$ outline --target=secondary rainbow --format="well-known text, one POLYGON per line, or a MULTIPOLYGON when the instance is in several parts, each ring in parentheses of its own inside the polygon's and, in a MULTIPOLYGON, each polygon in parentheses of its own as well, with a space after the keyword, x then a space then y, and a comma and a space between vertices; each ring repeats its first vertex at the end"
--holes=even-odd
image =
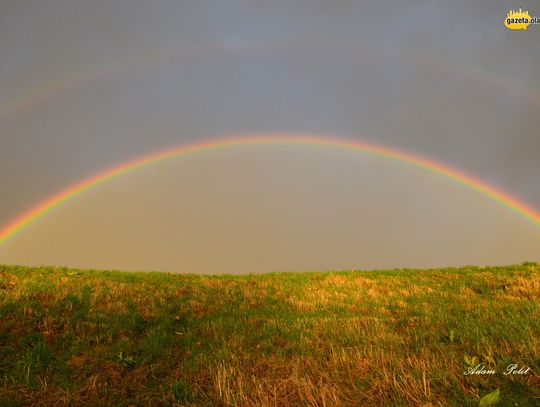
POLYGON ((0 246, 35 221, 81 194, 90 190, 112 179, 142 168, 167 160, 193 154, 197 154, 209 151, 244 146, 267 145, 296 145, 315 146, 352 151, 399 161, 436 174, 452 180, 484 195, 520 215, 534 224, 540 227, 540 214, 519 200, 479 179, 439 162, 434 161, 427 158, 383 146, 356 141, 325 136, 309 135, 261 135, 239 136, 215 139, 168 149, 136 158, 120 165, 107 169, 69 187, 43 201, 5 226, 0 231, 0 246))
POLYGON ((400 61, 416 67, 423 67, 442 72, 447 72, 475 83, 481 83, 505 93, 509 93, 528 100, 536 106, 540 106, 540 95, 530 89, 520 86, 513 82, 489 73, 475 66, 458 64, 454 61, 431 57, 410 52, 403 54, 401 49, 383 48, 369 44, 361 44, 357 42, 353 44, 328 42, 307 42, 254 41, 246 42, 230 43, 226 46, 212 43, 203 44, 185 49, 160 49, 116 62, 110 65, 76 73, 71 73, 56 81, 45 82, 31 89, 26 93, 0 104, 0 120, 12 117, 41 105, 58 95, 97 80, 107 78, 117 74, 124 74, 178 57, 193 59, 199 57, 215 55, 219 53, 230 54, 236 52, 258 51, 260 52, 275 49, 294 50, 297 54, 302 48, 322 51, 326 50, 344 52, 351 57, 351 50, 355 50, 364 58, 367 54, 371 57, 396 58, 400 61))

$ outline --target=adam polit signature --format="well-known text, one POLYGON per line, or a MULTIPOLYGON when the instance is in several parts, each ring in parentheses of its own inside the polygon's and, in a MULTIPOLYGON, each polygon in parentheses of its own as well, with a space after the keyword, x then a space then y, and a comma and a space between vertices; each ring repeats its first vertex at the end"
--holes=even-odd
MULTIPOLYGON (((521 366, 521 367, 517 364, 509 364, 503 373, 505 375, 526 375, 534 373, 530 367, 526 366, 521 366)), ((488 369, 482 364, 475 365, 477 366, 467 368, 467 371, 463 372, 464 375, 495 375, 497 372, 493 369, 488 369)))

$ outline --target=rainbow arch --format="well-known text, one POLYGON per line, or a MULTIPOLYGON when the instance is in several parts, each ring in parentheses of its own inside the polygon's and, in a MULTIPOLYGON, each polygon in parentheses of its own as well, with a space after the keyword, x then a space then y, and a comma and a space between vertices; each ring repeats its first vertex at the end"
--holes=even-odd
POLYGON ((224 53, 285 49, 297 51, 305 50, 346 52, 348 56, 371 55, 385 58, 396 57, 402 62, 412 66, 423 67, 437 71, 451 73, 461 78, 483 84, 502 92, 507 92, 526 99, 536 106, 540 106, 540 95, 536 91, 518 86, 512 82, 473 66, 458 64, 452 61, 411 52, 405 53, 398 49, 376 47, 368 44, 323 42, 308 42, 255 41, 251 42, 242 42, 225 46, 211 43, 201 45, 186 49, 161 49, 116 62, 110 65, 81 72, 72 73, 58 80, 45 82, 12 99, 0 104, 0 120, 6 119, 31 110, 34 107, 39 106, 58 95, 77 87, 81 87, 96 80, 110 77, 116 74, 123 74, 179 57, 193 58, 224 53), (351 55, 351 49, 359 52, 351 55))
POLYGON ((38 219, 80 195, 112 179, 163 161, 188 155, 241 146, 272 145, 291 145, 316 146, 357 152, 373 156, 381 157, 405 163, 449 179, 486 196, 518 214, 535 225, 540 227, 540 213, 519 200, 479 179, 439 162, 410 153, 401 151, 384 146, 356 141, 325 136, 311 135, 264 134, 260 135, 236 136, 210 140, 172 148, 142 156, 102 171, 68 187, 44 200, 0 229, 0 246, 38 219))

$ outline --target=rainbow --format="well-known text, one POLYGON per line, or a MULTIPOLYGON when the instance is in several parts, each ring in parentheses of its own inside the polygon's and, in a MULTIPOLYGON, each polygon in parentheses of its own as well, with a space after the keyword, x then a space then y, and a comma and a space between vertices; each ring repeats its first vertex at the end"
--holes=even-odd
POLYGON ((226 46, 212 43, 197 46, 185 49, 161 49, 116 62, 108 66, 95 68, 92 70, 71 74, 59 80, 46 82, 31 89, 19 96, 0 104, 0 119, 7 119, 26 112, 37 106, 41 105, 59 95, 92 82, 96 80, 127 73, 138 69, 150 67, 178 57, 192 58, 215 55, 219 53, 229 53, 252 51, 263 51, 284 49, 293 51, 297 53, 303 50, 346 52, 347 56, 353 56, 350 49, 360 51, 357 56, 369 55, 373 57, 390 58, 399 58, 399 61, 416 67, 423 67, 437 71, 450 73, 475 83, 480 83, 496 89, 502 93, 509 93, 527 100, 540 107, 540 97, 538 93, 492 74, 473 66, 457 64, 456 62, 410 52, 403 53, 401 49, 383 48, 359 43, 309 42, 252 41, 246 42, 231 43, 226 46))
POLYGON ((487 183, 444 164, 410 153, 396 150, 388 147, 356 141, 325 136, 309 135, 264 134, 260 135, 239 136, 210 140, 168 149, 142 156, 100 172, 72 185, 44 200, 31 209, 0 229, 0 245, 4 243, 38 219, 80 195, 93 189, 110 180, 140 169, 171 159, 210 151, 243 146, 290 145, 315 146, 351 151, 398 161, 402 162, 449 179, 480 193, 527 219, 535 225, 540 226, 540 214, 517 199, 502 191, 491 186, 487 183))

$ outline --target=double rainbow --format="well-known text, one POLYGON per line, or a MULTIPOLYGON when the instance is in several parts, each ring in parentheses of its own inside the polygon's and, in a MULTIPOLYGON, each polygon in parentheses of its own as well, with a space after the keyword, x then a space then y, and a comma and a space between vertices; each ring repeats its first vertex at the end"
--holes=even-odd
POLYGON ((60 207, 76 197, 101 185, 112 179, 137 170, 168 160, 184 156, 240 146, 281 145, 317 146, 334 149, 352 151, 368 155, 381 157, 405 163, 449 179, 480 193, 513 211, 536 225, 540 227, 540 213, 534 210, 519 200, 479 179, 439 162, 409 153, 382 146, 344 139, 331 138, 326 136, 273 134, 275 135, 262 135, 240 136, 217 139, 177 147, 142 156, 105 170, 70 186, 58 193, 46 199, 2 228, 0 232, 0 245, 4 243, 38 219, 55 209, 60 207))

